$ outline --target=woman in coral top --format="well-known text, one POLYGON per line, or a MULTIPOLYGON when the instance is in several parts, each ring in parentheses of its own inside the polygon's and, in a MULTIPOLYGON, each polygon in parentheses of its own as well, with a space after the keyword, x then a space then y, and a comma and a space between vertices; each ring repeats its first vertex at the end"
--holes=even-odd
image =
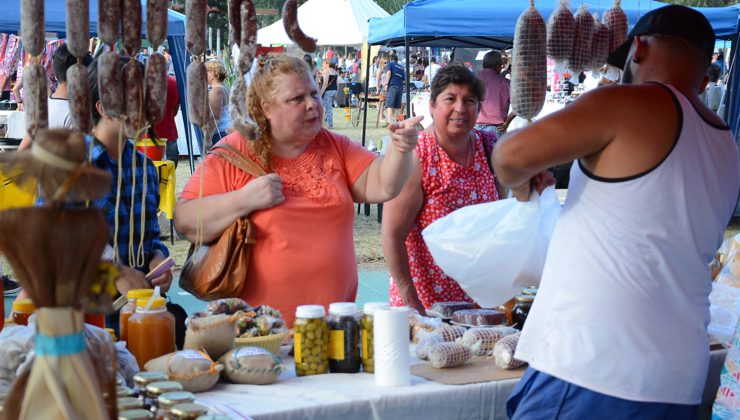
POLYGON ((414 168, 409 180, 399 195, 385 205, 382 228, 382 242, 384 255, 391 275, 390 288, 391 303, 396 306, 407 305, 422 313, 436 302, 447 301, 472 301, 455 280, 446 276, 434 262, 421 235, 422 230, 434 221, 458 209, 469 205, 493 201, 499 198, 494 175, 488 160, 496 139, 495 134, 474 130, 485 88, 481 81, 464 66, 452 64, 438 71, 431 85, 430 110, 434 123, 420 135, 413 160, 414 168))
POLYGON ((322 128, 323 109, 317 86, 305 62, 299 58, 274 54, 253 79, 248 96, 249 112, 262 133, 258 139, 245 139, 236 131, 222 140, 234 146, 265 168, 269 174, 255 179, 215 155, 209 155, 188 182, 176 206, 176 227, 194 243, 198 238, 198 211, 203 215, 201 239, 205 244, 213 241, 239 217, 248 216, 255 226, 256 242, 252 250, 249 269, 241 297, 252 305, 268 304, 280 310, 291 326, 296 306, 304 304, 328 305, 332 302, 355 301, 358 277, 353 237, 353 202, 379 203, 391 199, 399 193, 412 168, 412 153, 416 145, 418 134, 414 126, 421 118, 408 120, 390 127, 392 144, 384 158, 380 158, 349 139, 322 128))

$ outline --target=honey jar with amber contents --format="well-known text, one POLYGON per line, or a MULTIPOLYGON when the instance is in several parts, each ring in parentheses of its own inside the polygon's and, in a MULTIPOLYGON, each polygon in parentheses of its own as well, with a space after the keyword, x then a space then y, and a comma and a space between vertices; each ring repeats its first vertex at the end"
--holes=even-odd
POLYGON ((143 367, 150 360, 176 351, 175 340, 175 317, 166 310, 166 299, 161 297, 146 299, 138 299, 136 311, 128 320, 127 327, 127 345, 129 350, 135 357, 139 366, 143 367))

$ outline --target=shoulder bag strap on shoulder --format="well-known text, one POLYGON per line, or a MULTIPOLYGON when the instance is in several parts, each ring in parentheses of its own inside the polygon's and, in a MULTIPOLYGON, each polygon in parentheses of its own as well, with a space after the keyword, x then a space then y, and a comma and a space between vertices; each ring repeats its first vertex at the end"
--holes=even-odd
POLYGON ((213 147, 209 153, 217 155, 221 157, 234 166, 252 176, 255 177, 266 175, 266 173, 262 167, 239 150, 239 149, 228 143, 221 142, 213 146, 213 147), (216 150, 218 149, 224 149, 222 150, 216 150))

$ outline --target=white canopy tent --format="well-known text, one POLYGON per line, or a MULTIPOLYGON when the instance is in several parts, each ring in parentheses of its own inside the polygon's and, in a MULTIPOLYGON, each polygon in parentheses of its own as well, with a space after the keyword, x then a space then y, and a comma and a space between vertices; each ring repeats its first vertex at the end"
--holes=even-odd
MULTIPOLYGON (((389 14, 372 0, 310 0, 298 8, 298 19, 301 29, 308 35, 317 39, 319 45, 360 45, 367 39, 368 29, 368 19, 372 17, 380 18, 389 16, 389 14)), ((282 19, 258 31, 257 42, 263 45, 292 44, 283 27, 282 19)))

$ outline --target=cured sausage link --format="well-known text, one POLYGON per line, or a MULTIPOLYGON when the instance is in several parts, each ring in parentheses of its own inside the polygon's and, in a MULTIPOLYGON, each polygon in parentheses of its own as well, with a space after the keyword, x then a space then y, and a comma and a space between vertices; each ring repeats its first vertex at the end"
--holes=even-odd
POLYGON ((317 40, 306 35, 301 29, 298 23, 297 12, 297 0, 288 0, 284 3, 282 12, 284 28, 289 38, 305 51, 308 52, 314 52, 317 47, 317 40))

